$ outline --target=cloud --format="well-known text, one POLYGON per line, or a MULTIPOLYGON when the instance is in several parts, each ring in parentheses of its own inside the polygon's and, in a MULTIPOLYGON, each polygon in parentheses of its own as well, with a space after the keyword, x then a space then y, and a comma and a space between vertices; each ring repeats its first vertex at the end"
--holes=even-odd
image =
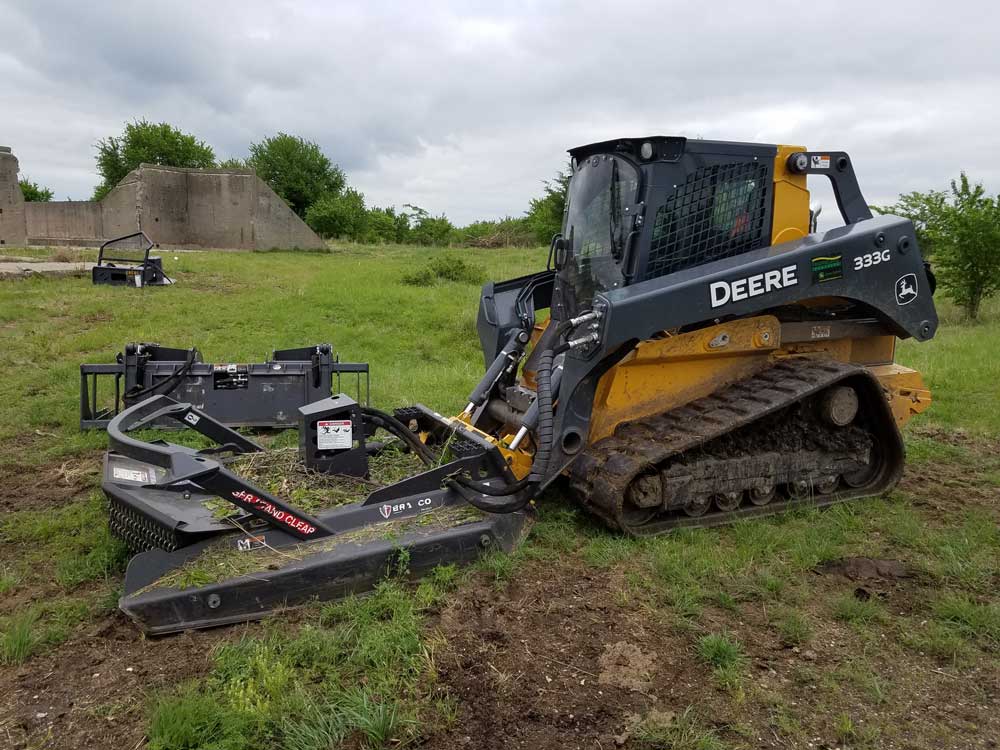
POLYGON ((54 189, 58 197, 87 198, 96 182, 93 144, 134 118, 166 120, 211 143, 220 158, 245 155, 248 143, 283 130, 317 141, 375 205, 414 203, 458 221, 521 213, 546 180, 565 163, 566 148, 607 138, 657 133, 797 144, 850 151, 870 202, 889 202, 901 191, 942 187, 963 168, 994 191, 1000 188, 1000 165, 994 140, 1000 60, 993 47, 998 12, 990 2, 776 3, 446 3, 138 2, 0 2, 4 44, 0 48, 0 142, 13 146, 25 173, 54 189))

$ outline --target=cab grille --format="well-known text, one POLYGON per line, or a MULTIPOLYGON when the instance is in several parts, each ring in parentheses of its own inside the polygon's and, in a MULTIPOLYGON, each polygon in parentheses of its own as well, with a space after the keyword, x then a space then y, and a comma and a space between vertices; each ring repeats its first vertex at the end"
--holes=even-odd
POLYGON ((688 175, 656 213, 645 278, 654 278, 766 246, 769 240, 767 223, 771 181, 768 165, 761 162, 741 161, 702 167, 688 175))

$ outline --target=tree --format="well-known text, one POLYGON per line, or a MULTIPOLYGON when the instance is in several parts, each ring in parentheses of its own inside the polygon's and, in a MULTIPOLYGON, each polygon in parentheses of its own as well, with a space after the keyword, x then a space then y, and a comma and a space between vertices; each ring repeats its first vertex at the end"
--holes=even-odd
POLYGON ((53 197, 53 191, 49 189, 31 181, 27 176, 19 181, 20 188, 25 201, 30 202, 50 202, 53 197))
POLYGON ((247 164, 245 160, 233 157, 231 157, 219 162, 218 167, 222 169, 248 169, 247 164))
POLYGON ((562 228, 568 185, 573 172, 571 164, 565 172, 559 170, 553 180, 545 181, 544 196, 530 200, 530 208, 526 213, 528 224, 536 239, 539 243, 548 244, 554 234, 559 233, 562 228))
POLYGON ((374 207, 368 211, 368 226, 365 234, 364 241, 382 243, 406 243, 410 228, 408 214, 396 211, 393 207, 383 208, 374 207))
POLYGON ((412 220, 409 236, 409 242, 426 246, 447 244, 451 237, 454 227, 444 214, 436 217, 432 216, 424 209, 411 204, 405 204, 404 207, 410 209, 411 213, 407 217, 412 220))
POLYGON ((245 164, 251 168, 301 217, 305 217, 308 209, 323 196, 341 193, 346 183, 344 173, 324 155, 317 144, 295 136, 281 133, 250 146, 250 156, 245 164))
POLYGON ((368 225, 369 216, 364 203, 364 196, 358 191, 349 188, 340 193, 328 193, 317 200, 307 209, 305 218, 310 227, 319 234, 325 237, 334 237, 350 239, 357 241, 364 239, 368 225))
POLYGON ((962 307, 969 319, 977 319, 983 301, 1000 291, 1000 196, 988 197, 981 182, 973 185, 963 171, 958 181, 951 181, 950 192, 912 193, 900 196, 900 202, 894 205, 875 209, 882 213, 892 213, 910 218, 915 225, 919 242, 932 253, 937 277, 946 296, 962 307))
POLYGON ((940 221, 943 216, 947 200, 947 193, 940 191, 930 191, 925 193, 915 192, 900 195, 898 203, 886 207, 872 206, 873 211, 882 214, 892 214, 910 219, 914 225, 917 242, 925 259, 931 259, 934 251, 934 234, 940 230, 940 221))
POLYGON ((185 133, 165 122, 151 123, 143 119, 125 124, 125 131, 119 136, 112 136, 98 141, 96 158, 98 171, 102 178, 101 184, 95 189, 94 200, 99 200, 118 184, 128 173, 143 163, 186 168, 207 168, 215 166, 215 156, 212 148, 192 135, 185 133))

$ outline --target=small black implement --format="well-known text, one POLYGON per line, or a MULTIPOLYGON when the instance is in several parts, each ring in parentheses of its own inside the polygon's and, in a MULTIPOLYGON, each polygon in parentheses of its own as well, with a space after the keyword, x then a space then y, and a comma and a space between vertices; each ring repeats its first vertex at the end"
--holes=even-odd
POLYGON ((140 231, 104 242, 100 247, 97 264, 92 270, 92 284, 143 287, 172 285, 174 281, 164 273, 161 257, 149 255, 155 245, 144 232, 140 231))

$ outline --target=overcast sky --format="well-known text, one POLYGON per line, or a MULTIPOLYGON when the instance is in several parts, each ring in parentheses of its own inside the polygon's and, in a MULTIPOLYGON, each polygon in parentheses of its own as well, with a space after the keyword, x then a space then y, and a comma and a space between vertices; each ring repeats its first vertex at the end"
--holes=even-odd
POLYGON ((135 117, 171 123, 211 144, 218 158, 246 156, 248 143, 283 130, 316 141, 375 206, 414 203, 459 222, 522 213, 545 179, 563 165, 567 148, 606 138, 656 134, 793 144, 850 151, 869 203, 891 202, 900 191, 945 187, 962 168, 994 192, 1000 189, 1000 7, 994 2, 847 2, 521 3, 219 1, 184 2, 0 0, 0 144, 13 146, 23 174, 55 190, 56 198, 88 199, 97 183, 93 145, 135 117))

